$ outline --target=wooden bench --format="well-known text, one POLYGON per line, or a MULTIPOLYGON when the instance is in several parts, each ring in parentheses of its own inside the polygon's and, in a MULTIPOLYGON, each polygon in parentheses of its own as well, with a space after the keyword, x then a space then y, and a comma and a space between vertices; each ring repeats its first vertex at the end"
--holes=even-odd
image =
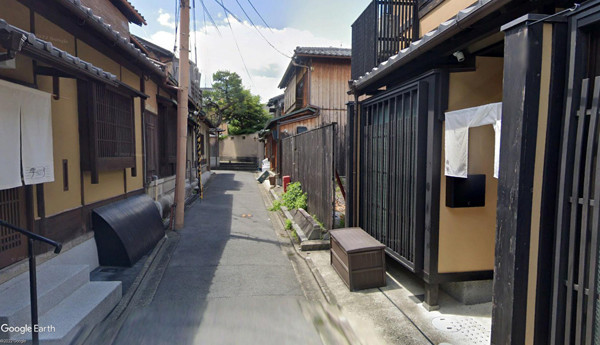
POLYGON ((330 255, 330 262, 338 274, 351 291, 386 286, 385 253, 385 246, 365 232, 360 228, 344 228, 330 231, 330 242, 331 246, 330 255))

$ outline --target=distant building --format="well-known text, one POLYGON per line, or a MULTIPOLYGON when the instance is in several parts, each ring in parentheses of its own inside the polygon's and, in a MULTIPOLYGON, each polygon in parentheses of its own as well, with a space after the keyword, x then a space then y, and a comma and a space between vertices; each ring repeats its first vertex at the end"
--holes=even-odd
POLYGON ((280 159, 277 155, 282 154, 279 142, 282 136, 293 135, 331 123, 337 123, 336 168, 340 175, 345 175, 345 160, 346 120, 347 114, 346 103, 353 99, 347 94, 348 82, 351 75, 351 49, 328 47, 297 47, 291 60, 280 82, 279 87, 285 90, 283 97, 279 96, 272 98, 269 102, 273 108, 275 117, 268 122, 263 133, 266 148, 267 156, 271 161, 271 168, 278 172, 280 159))

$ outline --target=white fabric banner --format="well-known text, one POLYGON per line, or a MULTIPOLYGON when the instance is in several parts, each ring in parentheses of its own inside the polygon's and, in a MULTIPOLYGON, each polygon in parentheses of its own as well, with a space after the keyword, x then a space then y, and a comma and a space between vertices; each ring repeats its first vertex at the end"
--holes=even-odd
POLYGON ((53 150, 51 110, 51 95, 45 92, 5 81, 0 80, 0 189, 7 189, 22 186, 22 178, 26 184, 35 184, 54 181, 53 150))
POLYGON ((23 178, 26 185, 36 184, 54 181, 53 150, 51 108, 51 103, 50 94, 29 94, 22 93, 23 100, 21 104, 21 150, 22 158, 23 178))
POLYGON ((20 103, 18 100, 18 91, 11 87, 7 87, 4 83, 0 83, 0 190, 8 189, 18 187, 22 185, 21 177, 20 150, 19 144, 20 140, 20 103))
POLYGON ((486 105, 449 112, 445 113, 445 175, 455 177, 467 178, 468 172, 468 128, 477 127, 490 124, 494 126, 495 136, 494 177, 498 179, 500 139, 500 135, 502 112, 502 103, 494 103, 486 105))

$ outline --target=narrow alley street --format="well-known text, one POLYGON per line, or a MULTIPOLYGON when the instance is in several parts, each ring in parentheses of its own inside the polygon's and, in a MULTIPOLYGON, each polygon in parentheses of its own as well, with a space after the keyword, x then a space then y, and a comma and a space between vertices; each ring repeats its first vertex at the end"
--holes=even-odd
POLYGON ((213 176, 202 200, 198 200, 186 210, 185 228, 178 232, 179 238, 167 264, 153 296, 151 289, 140 289, 144 295, 137 297, 138 303, 130 306, 114 342, 120 344, 321 344, 317 330, 304 317, 299 303, 306 301, 291 264, 282 251, 252 173, 221 171, 213 176))

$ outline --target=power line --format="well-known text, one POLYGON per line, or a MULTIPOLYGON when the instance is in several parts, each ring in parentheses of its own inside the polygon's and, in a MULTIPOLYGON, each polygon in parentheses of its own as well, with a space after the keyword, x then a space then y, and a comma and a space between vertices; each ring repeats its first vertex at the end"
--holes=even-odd
POLYGON ((264 19, 259 12, 252 3, 251 0, 247 0, 251 6, 263 22, 268 29, 272 32, 273 30, 271 28, 264 19))
POLYGON ((218 4, 218 5, 222 7, 225 12, 225 14, 226 18, 228 13, 231 14, 232 17, 238 21, 238 22, 243 23, 243 21, 239 19, 236 15, 223 5, 223 0, 220 2, 217 0, 214 1, 218 4))
POLYGON ((229 19, 227 12, 229 12, 225 7, 223 3, 222 4, 223 0, 221 0, 220 4, 218 0, 214 0, 226 11, 225 15, 228 25, 230 29, 238 52, 242 61, 243 65, 252 85, 254 86, 254 85, 253 81, 246 64, 242 53, 239 46, 229 19))
POLYGON ((204 3, 204 0, 200 0, 205 14, 207 14, 210 20, 216 29, 220 37, 222 37, 221 33, 211 14, 210 13, 204 3))
POLYGON ((207 31, 206 18, 206 12, 204 8, 203 9, 203 27, 205 35, 209 34, 208 33, 207 31))
POLYGON ((178 29, 179 9, 179 4, 180 0, 175 0, 175 27, 174 44, 173 53, 176 54, 177 52, 177 47, 178 29))
POLYGON ((196 64, 197 65, 198 65, 198 61, 197 44, 197 35, 196 16, 196 11, 195 0, 193 0, 192 5, 193 3, 193 13, 192 11, 193 16, 193 20, 194 38, 194 56, 195 56, 194 60, 196 64))
POLYGON ((242 6, 239 1, 240 0, 235 0, 236 2, 243 12, 248 19, 251 24, 256 30, 261 37, 275 50, 280 54, 286 57, 291 59, 291 56, 288 55, 281 51, 270 42, 262 33, 254 23, 248 14, 242 6))

